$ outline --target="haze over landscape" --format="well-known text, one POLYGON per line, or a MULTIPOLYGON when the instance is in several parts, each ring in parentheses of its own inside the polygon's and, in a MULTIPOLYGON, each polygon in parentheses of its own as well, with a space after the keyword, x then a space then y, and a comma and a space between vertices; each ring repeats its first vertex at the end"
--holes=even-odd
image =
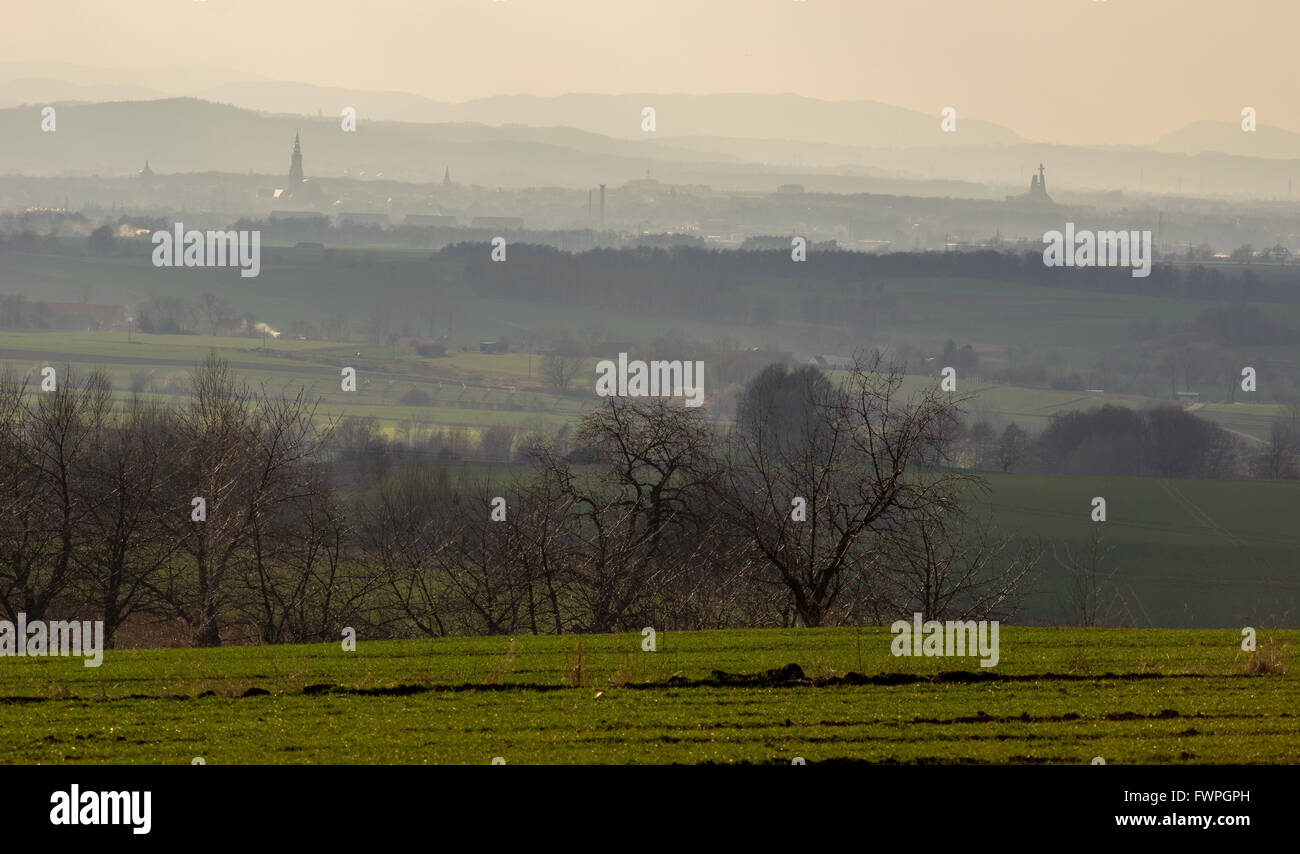
POLYGON ((201 697, 239 723, 214 736, 188 711, 157 741, 86 743, 94 758, 151 762, 205 738, 232 761, 477 761, 503 750, 526 761, 783 762, 793 755, 860 762, 1230 761, 1300 760, 1290 720, 1300 686, 1284 665, 1300 612, 1300 112, 1295 107, 1297 4, 1280 0, 915 0, 888 4, 838 0, 378 0, 362 5, 331 0, 7 0, 0 49, 0 655, 7 620, 100 620, 108 653, 132 649, 121 683, 0 669, 0 703, 13 696, 20 735, 0 734, 0 761, 66 761, 61 740, 92 689, 109 711, 166 696, 201 697), (285 731, 256 744, 263 698, 314 721, 337 701, 355 744, 285 731), (1261 712, 1186 725, 1244 685, 1261 712), (986 633, 959 654, 919 636, 941 622, 986 633))
POLYGON ((1028 139, 1057 144, 1141 145, 1197 120, 1235 121, 1243 104, 1255 106, 1264 125, 1300 133, 1300 118, 1293 109, 1294 67, 1289 47, 1300 19, 1296 6, 1281 0, 1244 0, 1227 8, 1214 0, 1164 0, 1042 3, 1037 0, 923 0, 887 4, 836 0, 664 0, 652 6, 591 0, 455 0, 433 3, 380 0, 359 15, 355 4, 331 0, 180 2, 65 0, 10 0, 0 52, 13 67, 3 77, 71 77, 70 71, 50 74, 52 62, 121 70, 106 78, 80 76, 71 84, 131 86, 137 97, 190 94, 254 81, 311 83, 319 87, 402 92, 451 103, 503 95, 555 96, 570 93, 796 93, 819 100, 873 100, 934 115, 945 105, 957 106, 965 115, 1006 126, 1028 139))

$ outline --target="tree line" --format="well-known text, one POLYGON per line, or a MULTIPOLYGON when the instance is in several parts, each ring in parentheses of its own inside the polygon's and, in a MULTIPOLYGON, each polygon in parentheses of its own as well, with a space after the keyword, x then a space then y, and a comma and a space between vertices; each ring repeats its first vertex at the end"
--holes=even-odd
POLYGON ((189 403, 169 407, 137 396, 115 403, 106 375, 62 376, 55 391, 38 391, 13 374, 0 375, 0 612, 12 617, 103 619, 109 642, 129 622, 167 621, 184 627, 189 643, 329 641, 348 626, 371 638, 507 633, 558 633, 755 626, 816 626, 881 621, 920 610, 932 619, 1006 617, 1015 611, 1020 584, 1038 560, 1038 551, 999 534, 969 504, 983 482, 943 465, 943 437, 955 421, 961 401, 934 388, 904 398, 901 374, 875 361, 859 361, 839 385, 817 370, 770 366, 746 387, 736 425, 723 430, 695 410, 664 400, 609 398, 585 416, 565 447, 539 440, 527 465, 476 476, 428 459, 396 465, 363 491, 340 490, 333 424, 324 423, 307 397, 253 391, 214 355, 194 371, 189 403))
MULTIPOLYGON (((834 249, 810 250, 805 261, 793 264, 788 246, 780 250, 721 250, 695 246, 639 247, 568 252, 548 246, 519 243, 510 245, 510 264, 493 264, 484 243, 465 242, 445 247, 436 256, 464 263, 468 280, 482 296, 637 310, 653 316, 737 320, 738 295, 747 282, 777 277, 788 280, 793 290, 803 290, 809 282, 820 282, 848 305, 880 309, 881 283, 886 278, 973 278, 1121 294, 1221 301, 1295 303, 1299 298, 1293 269, 1280 268, 1267 280, 1248 267, 1228 268, 1198 264, 1155 264, 1149 277, 1133 278, 1128 267, 1045 267, 1041 251, 906 252, 866 253, 834 249)), ((739 319, 756 325, 768 320, 757 314, 739 319)))
POLYGON ((1300 405, 1291 405, 1271 421, 1269 439, 1249 443, 1221 426, 1172 404, 1139 409, 1106 404, 1092 409, 1055 413, 1040 434, 1032 435, 1016 423, 1007 424, 999 434, 986 419, 958 425, 949 436, 950 455, 976 469, 1026 473, 1216 479, 1227 478, 1294 479, 1300 475, 1300 405))

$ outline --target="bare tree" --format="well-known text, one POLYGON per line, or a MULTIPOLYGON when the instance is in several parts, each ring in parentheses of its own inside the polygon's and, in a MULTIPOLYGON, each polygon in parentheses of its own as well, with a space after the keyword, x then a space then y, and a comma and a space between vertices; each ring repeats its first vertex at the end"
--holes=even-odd
POLYGON ((570 352, 551 352, 542 357, 540 365, 540 376, 559 393, 563 394, 567 392, 571 383, 581 372, 587 364, 588 360, 584 356, 570 352))
POLYGON ((177 431, 180 444, 180 472, 169 500, 171 512, 165 515, 167 530, 190 560, 175 568, 158 590, 163 601, 194 629, 196 646, 220 645, 221 620, 230 613, 243 576, 264 574, 275 548, 266 538, 278 505, 310 494, 309 462, 319 453, 326 437, 313 430, 314 406, 301 388, 295 397, 256 396, 232 374, 229 364, 212 353, 194 373, 190 407, 179 416, 177 431))
POLYGON ((509 460, 516 433, 516 428, 503 424, 493 424, 481 431, 479 437, 480 450, 485 456, 496 459, 509 460))
POLYGON ((568 603, 572 601, 571 586, 574 579, 570 571, 577 557, 573 552, 577 542, 578 516, 573 512, 578 493, 572 483, 572 473, 566 463, 537 448, 537 456, 544 460, 532 479, 518 493, 508 510, 504 530, 509 538, 502 557, 509 570, 524 587, 523 624, 533 634, 548 633, 563 634, 571 627, 574 617, 568 603))
POLYGON ((6 491, 15 524, 7 538, 6 556, 13 561, 6 573, 4 598, 33 619, 43 619, 48 609, 74 580, 75 556, 82 543, 77 531, 88 508, 81 481, 93 447, 111 407, 111 388, 104 372, 94 370, 82 382, 66 367, 54 390, 27 393, 26 384, 10 384, 4 396, 10 430, 8 451, 15 469, 5 477, 21 478, 22 482, 10 482, 6 491))
MULTIPOLYGON (((329 527, 311 515, 316 510, 329 511, 318 504, 327 494, 326 481, 313 463, 327 442, 329 429, 316 430, 315 407, 301 387, 293 398, 261 395, 244 428, 246 448, 242 469, 245 479, 236 511, 247 540, 247 555, 235 564, 241 574, 244 588, 254 588, 259 606, 257 622, 265 642, 274 642, 282 633, 284 625, 282 575, 281 561, 296 524, 309 524, 326 537, 330 535, 329 527)), ((298 544, 313 547, 319 544, 310 541, 298 544)))
POLYGON ((318 642, 339 638, 340 628, 366 622, 367 602, 382 582, 375 573, 367 572, 348 548, 351 529, 342 505, 329 487, 327 467, 314 461, 306 473, 306 488, 276 504, 258 531, 261 540, 251 570, 240 578, 246 593, 238 605, 244 617, 256 625, 263 643, 318 642))
POLYGON ((976 469, 983 469, 989 459, 990 451, 997 441, 997 437, 992 426, 986 420, 981 420, 972 425, 966 434, 973 453, 973 464, 976 469))
POLYGON ((918 463, 946 438, 960 401, 934 386, 910 400, 899 400, 903 373, 893 366, 882 370, 879 356, 856 360, 843 385, 830 391, 813 389, 803 403, 806 420, 794 434, 768 429, 776 413, 746 409, 731 434, 718 481, 718 508, 733 529, 752 545, 760 569, 756 582, 784 587, 802 624, 812 626, 841 621, 857 611, 878 608, 885 536, 957 502, 959 484, 970 476, 930 471, 918 463))
POLYGON ((1108 614, 1103 610, 1103 599, 1108 584, 1113 587, 1112 580, 1119 568, 1113 568, 1107 573, 1105 566, 1109 561, 1113 549, 1104 546, 1100 523, 1093 523, 1087 545, 1083 553, 1076 555, 1067 542, 1062 545, 1063 557, 1059 554, 1055 542, 1051 546, 1053 558, 1067 575, 1066 603, 1070 612, 1082 626, 1091 627, 1104 624, 1108 614))
POLYGON ((398 469, 381 484, 374 497, 363 509, 359 530, 362 555, 382 580, 386 605, 407 620, 421 633, 431 636, 445 636, 451 633, 449 614, 453 609, 453 600, 435 571, 435 558, 448 546, 450 530, 445 508, 451 502, 451 490, 446 470, 426 463, 398 469))
POLYGON ((451 598, 445 616, 453 622, 453 632, 459 634, 507 634, 529 626, 528 611, 531 578, 511 556, 517 542, 508 518, 518 509, 517 490, 513 485, 493 484, 481 479, 456 496, 457 507, 445 534, 446 547, 438 550, 432 559, 436 576, 451 598))
POLYGON ((1028 447, 1028 436, 1022 428, 1013 423, 1006 426, 999 439, 995 452, 995 459, 1002 473, 1009 472, 1016 468, 1022 460, 1028 447))
POLYGON ((1040 550, 1028 546, 1016 547, 1012 538, 995 536, 988 520, 973 517, 959 507, 940 506, 891 538, 888 612, 879 616, 890 617, 920 612, 929 620, 982 619, 992 616, 1009 616, 1015 612, 1022 584, 1039 561, 1040 550))
POLYGON ((228 327, 234 321, 229 300, 226 296, 205 292, 200 295, 201 310, 208 325, 209 334, 216 335, 219 331, 228 327))
POLYGON ((238 550, 245 544, 246 525, 241 506, 246 497, 240 492, 247 476, 248 422, 252 397, 246 385, 236 380, 228 364, 212 353, 193 375, 190 407, 180 414, 176 432, 180 443, 180 471, 169 498, 171 512, 164 516, 166 529, 188 557, 188 566, 175 562, 168 577, 159 585, 159 595, 172 611, 191 625, 196 646, 220 645, 220 619, 229 603, 238 550))
POLYGON ((708 464, 714 436, 699 411, 657 400, 607 398, 603 406, 585 416, 576 434, 577 444, 590 450, 602 471, 599 482, 571 477, 568 482, 575 510, 581 521, 578 547, 580 555, 575 564, 575 595, 581 606, 584 631, 609 631, 625 626, 643 604, 645 595, 668 584, 671 577, 685 570, 672 546, 696 536, 699 522, 693 497, 712 476, 708 464))
POLYGON ((13 620, 17 613, 28 610, 41 594, 38 589, 43 585, 42 568, 57 550, 58 540, 57 531, 47 521, 45 489, 35 474, 28 449, 27 380, 6 369, 0 377, 0 608, 8 619, 13 620))
POLYGON ((1272 479, 1295 479, 1300 477, 1300 404, 1293 403, 1279 416, 1274 418, 1270 427, 1270 437, 1255 462, 1256 469, 1260 476, 1272 479))
POLYGON ((81 486, 86 509, 78 534, 86 543, 77 553, 77 584, 87 602, 94 603, 103 615, 106 647, 113 648, 117 630, 133 613, 151 609, 153 588, 177 553, 178 541, 165 535, 163 516, 172 512, 165 499, 174 492, 169 482, 176 474, 175 417, 166 409, 145 404, 136 399, 120 423, 108 428, 94 447, 81 486))

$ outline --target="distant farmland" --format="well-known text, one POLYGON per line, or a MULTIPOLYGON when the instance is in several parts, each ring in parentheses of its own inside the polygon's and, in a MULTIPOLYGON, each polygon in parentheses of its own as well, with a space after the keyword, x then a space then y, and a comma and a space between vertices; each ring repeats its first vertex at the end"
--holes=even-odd
MULTIPOLYGON (((569 395, 559 395, 541 378, 541 356, 519 353, 488 355, 453 348, 442 358, 421 358, 412 347, 282 339, 104 332, 0 331, 0 362, 22 374, 47 363, 60 368, 69 365, 82 372, 98 366, 106 370, 119 390, 128 389, 137 375, 144 380, 146 393, 183 396, 188 390, 188 374, 214 347, 250 385, 274 391, 304 389, 322 399, 321 416, 372 415, 390 432, 403 423, 454 426, 545 424, 552 430, 564 423, 574 423, 592 403, 596 356, 591 356, 591 370, 574 378, 569 395), (338 374, 343 364, 358 368, 357 392, 341 393, 338 374), (414 388, 429 395, 430 404, 423 406, 402 406, 401 397, 414 388)), ((998 423, 1017 423, 1033 433, 1044 428, 1053 414, 1108 405, 1135 407, 1168 402, 1158 398, 1011 386, 975 381, 961 385, 961 393, 973 395, 967 406, 970 421, 989 418, 998 423)), ((1199 415, 1258 440, 1266 439, 1272 419, 1283 411, 1277 404, 1209 404, 1197 410, 1199 415)), ((905 380, 904 393, 916 393, 936 380, 932 377, 912 375, 905 380)), ((706 386, 714 396, 721 391, 706 360, 706 386)))

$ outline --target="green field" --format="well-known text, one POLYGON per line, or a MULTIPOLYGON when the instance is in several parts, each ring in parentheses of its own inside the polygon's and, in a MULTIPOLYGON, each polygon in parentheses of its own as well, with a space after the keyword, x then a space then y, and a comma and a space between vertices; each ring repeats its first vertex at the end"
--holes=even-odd
MULTIPOLYGON (((0 331, 0 362, 33 378, 44 364, 83 372, 95 367, 105 369, 123 398, 135 378, 143 376, 146 394, 180 400, 188 393, 190 371, 214 348, 252 388, 294 393, 300 386, 320 402, 318 412, 322 417, 373 416, 390 436, 412 425, 481 427, 494 424, 554 430, 564 423, 573 424, 596 398, 582 392, 591 388, 596 369, 575 379, 569 395, 557 394, 540 379, 540 356, 516 353, 492 355, 456 350, 439 359, 421 358, 410 348, 316 341, 270 340, 230 337, 131 334, 106 332, 0 331), (340 391, 340 365, 357 367, 359 383, 355 392, 340 391), (429 405, 405 406, 401 397, 414 388, 430 397, 429 405)), ((961 383, 959 393, 971 395, 966 407, 971 422, 987 418, 996 426, 1014 422, 1033 432, 1043 429, 1054 414, 1109 405, 1136 407, 1168 402, 1163 399, 1012 386, 973 381, 961 383)), ((1197 413, 1247 437, 1265 438, 1281 408, 1275 404, 1204 404, 1197 413)), ((902 387, 903 395, 915 394, 936 381, 933 377, 907 376, 902 387)))
POLYGON ((563 424, 575 422, 590 402, 579 395, 556 395, 538 376, 540 357, 523 354, 488 355, 457 351, 437 360, 418 357, 410 347, 400 348, 231 337, 130 334, 103 332, 0 332, 0 363, 38 383, 40 368, 47 364, 83 373, 97 367, 107 371, 120 399, 127 398, 134 379, 143 378, 145 395, 182 404, 188 395, 190 373, 214 349, 252 389, 294 395, 300 387, 319 404, 316 413, 324 419, 346 416, 372 416, 391 437, 408 427, 425 426, 479 428, 496 424, 553 431, 563 424), (341 365, 357 368, 357 391, 343 392, 340 386, 341 365), (401 397, 414 388, 429 395, 429 405, 403 406, 401 397))
POLYGON ((1292 763, 1300 761, 1300 734, 1294 717, 1300 702, 1300 678, 1283 671, 1300 633, 1260 631, 1256 655, 1241 651, 1239 631, 1056 629, 1005 626, 1000 633, 1000 664, 983 672, 975 659, 892 657, 887 628, 659 633, 657 652, 642 652, 640 634, 358 642, 355 653, 334 645, 109 651, 101 668, 85 668, 78 659, 0 658, 0 760, 9 763, 147 763, 170 764, 311 763, 508 763, 771 763, 852 761, 878 763, 1089 763, 1098 755, 1108 763, 1292 763), (794 663, 805 678, 745 682, 714 673, 757 674, 794 663))
POLYGON ((1054 542, 1063 558, 1065 543, 1077 554, 1086 546, 1092 529, 1091 500, 1099 495, 1107 500, 1107 521, 1099 523, 1104 546, 1114 549, 1103 567, 1108 579, 1104 586, 1105 625, 1203 628, 1242 625, 1296 627, 1300 622, 1300 531, 1294 525, 1295 508, 1300 507, 1300 482, 1204 480, 1120 477, 987 474, 991 493, 986 500, 1003 532, 1043 543, 1046 553, 1028 589, 1021 616, 1033 621, 1077 623, 1067 604, 1068 577, 1049 551, 1054 542))
POLYGON ((1282 414, 1283 407, 1269 404, 1223 403, 1209 403, 1196 410, 1198 415, 1240 435, 1258 440, 1255 444, 1268 440, 1274 420, 1282 414))

